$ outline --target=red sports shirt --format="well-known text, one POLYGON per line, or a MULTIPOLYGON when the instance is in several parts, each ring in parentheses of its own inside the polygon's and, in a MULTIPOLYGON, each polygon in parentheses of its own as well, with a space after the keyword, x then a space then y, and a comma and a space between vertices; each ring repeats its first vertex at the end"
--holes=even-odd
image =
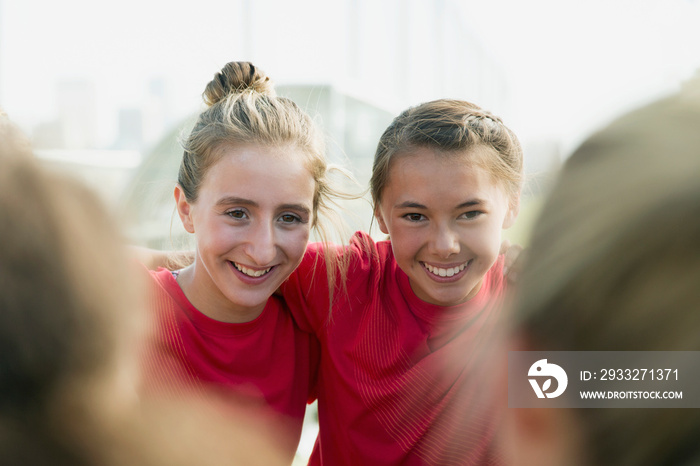
POLYGON ((328 311, 328 287, 322 257, 325 251, 321 244, 310 245, 302 263, 283 286, 283 294, 301 328, 319 335, 322 351, 318 388, 320 434, 309 464, 340 465, 488 465, 501 463, 493 444, 499 416, 487 391, 492 389, 483 376, 491 372, 482 365, 499 316, 506 284, 502 275, 503 259, 502 255, 487 274, 479 292, 466 303, 449 308, 427 303, 418 298, 411 289, 408 277, 396 264, 389 241, 375 243, 367 234, 358 233, 341 253, 349 255, 350 265, 346 283, 347 293, 339 286, 335 288, 332 315, 328 311))
POLYGON ((204 389, 212 391, 250 407, 260 405, 263 409, 254 412, 258 416, 270 406, 275 417, 273 424, 282 427, 282 438, 270 438, 277 446, 284 445, 293 453, 298 445, 307 401, 312 400, 319 355, 318 342, 314 336, 298 329, 283 301, 277 297, 271 297, 261 315, 253 321, 245 323, 227 323, 214 320, 199 312, 187 299, 171 272, 165 269, 150 272, 152 283, 151 307, 155 318, 154 340, 147 347, 144 362, 144 376, 147 392, 172 396, 204 389))

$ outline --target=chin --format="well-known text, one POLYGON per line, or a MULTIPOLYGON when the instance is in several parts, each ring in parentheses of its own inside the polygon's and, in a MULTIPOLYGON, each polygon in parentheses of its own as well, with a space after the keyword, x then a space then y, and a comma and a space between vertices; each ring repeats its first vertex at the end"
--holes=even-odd
POLYGON ((455 306, 461 304, 462 304, 467 301, 467 297, 465 296, 460 296, 462 297, 451 299, 435 301, 437 302, 442 306, 446 307, 455 306))
POLYGON ((265 305, 267 302, 271 294, 266 294, 263 296, 247 296, 239 294, 229 298, 231 302, 240 307, 250 309, 265 305))

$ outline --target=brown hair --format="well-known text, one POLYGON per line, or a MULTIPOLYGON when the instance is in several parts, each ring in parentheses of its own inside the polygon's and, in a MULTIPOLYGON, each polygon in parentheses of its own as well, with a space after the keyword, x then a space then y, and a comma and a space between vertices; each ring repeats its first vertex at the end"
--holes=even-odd
POLYGON ((2 121, 0 135, 3 142, 0 149, 0 212, 5 221, 0 226, 0 282, 4 288, 0 295, 0 355, 9 362, 1 365, 0 390, 3 398, 0 404, 17 406, 37 402, 53 389, 63 375, 93 374, 104 369, 105 361, 113 358, 118 339, 125 334, 124 327, 133 323, 134 313, 126 312, 122 306, 131 302, 132 297, 114 287, 108 271, 112 268, 121 272, 126 266, 123 252, 119 247, 119 235, 94 195, 79 183, 40 170, 25 139, 6 121, 2 121))
POLYGON ((75 181, 43 170, 33 156, 28 142, 3 115, 0 119, 0 214, 5 221, 0 224, 0 330, 0 427, 2 442, 0 456, 34 464, 45 464, 48 458, 58 464, 88 464, 87 453, 69 440, 81 423, 91 423, 106 416, 110 406, 120 406, 127 397, 117 380, 126 367, 122 352, 128 352, 143 316, 139 311, 119 234, 94 194, 75 181))
POLYGON ((370 189, 375 206, 379 205, 381 194, 387 182, 392 161, 401 153, 415 147, 428 147, 447 155, 469 151, 472 158, 490 172, 496 181, 501 182, 512 200, 516 199, 520 193, 523 174, 523 154, 519 141, 513 132, 502 123, 501 119, 485 111, 476 105, 466 101, 442 99, 425 103, 408 109, 396 117, 380 138, 375 155, 370 183, 370 189), (473 149, 486 148, 490 151, 478 151, 473 149))
MULTIPOLYGON (((623 117, 587 140, 567 161, 534 229, 531 246, 514 302, 513 326, 535 350, 591 351, 700 351, 700 312, 700 249, 697 242, 700 237, 700 134, 700 99, 686 92, 658 102, 623 117)), ((697 435, 700 430, 700 417, 694 409, 582 409, 576 411, 593 464, 603 465, 662 464, 690 464, 700 458, 697 435)))

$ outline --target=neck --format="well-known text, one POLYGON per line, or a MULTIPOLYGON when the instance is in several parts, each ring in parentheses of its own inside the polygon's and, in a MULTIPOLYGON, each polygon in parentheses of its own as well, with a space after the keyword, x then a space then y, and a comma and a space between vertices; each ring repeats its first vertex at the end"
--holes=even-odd
POLYGON ((178 284, 189 301, 199 312, 214 320, 227 323, 244 323, 252 321, 261 315, 265 307, 266 302, 254 308, 241 308, 230 301, 213 282, 202 266, 196 259, 193 264, 182 270, 176 279, 178 284))

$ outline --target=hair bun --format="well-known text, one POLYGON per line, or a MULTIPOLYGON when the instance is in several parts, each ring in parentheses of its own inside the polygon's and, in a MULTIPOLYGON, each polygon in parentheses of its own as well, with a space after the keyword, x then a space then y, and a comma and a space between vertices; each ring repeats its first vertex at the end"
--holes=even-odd
POLYGON ((272 81, 264 72, 249 62, 228 62, 215 76, 213 80, 208 83, 203 94, 204 101, 209 107, 224 99, 230 94, 241 93, 248 91, 255 92, 272 97, 276 96, 272 81))

